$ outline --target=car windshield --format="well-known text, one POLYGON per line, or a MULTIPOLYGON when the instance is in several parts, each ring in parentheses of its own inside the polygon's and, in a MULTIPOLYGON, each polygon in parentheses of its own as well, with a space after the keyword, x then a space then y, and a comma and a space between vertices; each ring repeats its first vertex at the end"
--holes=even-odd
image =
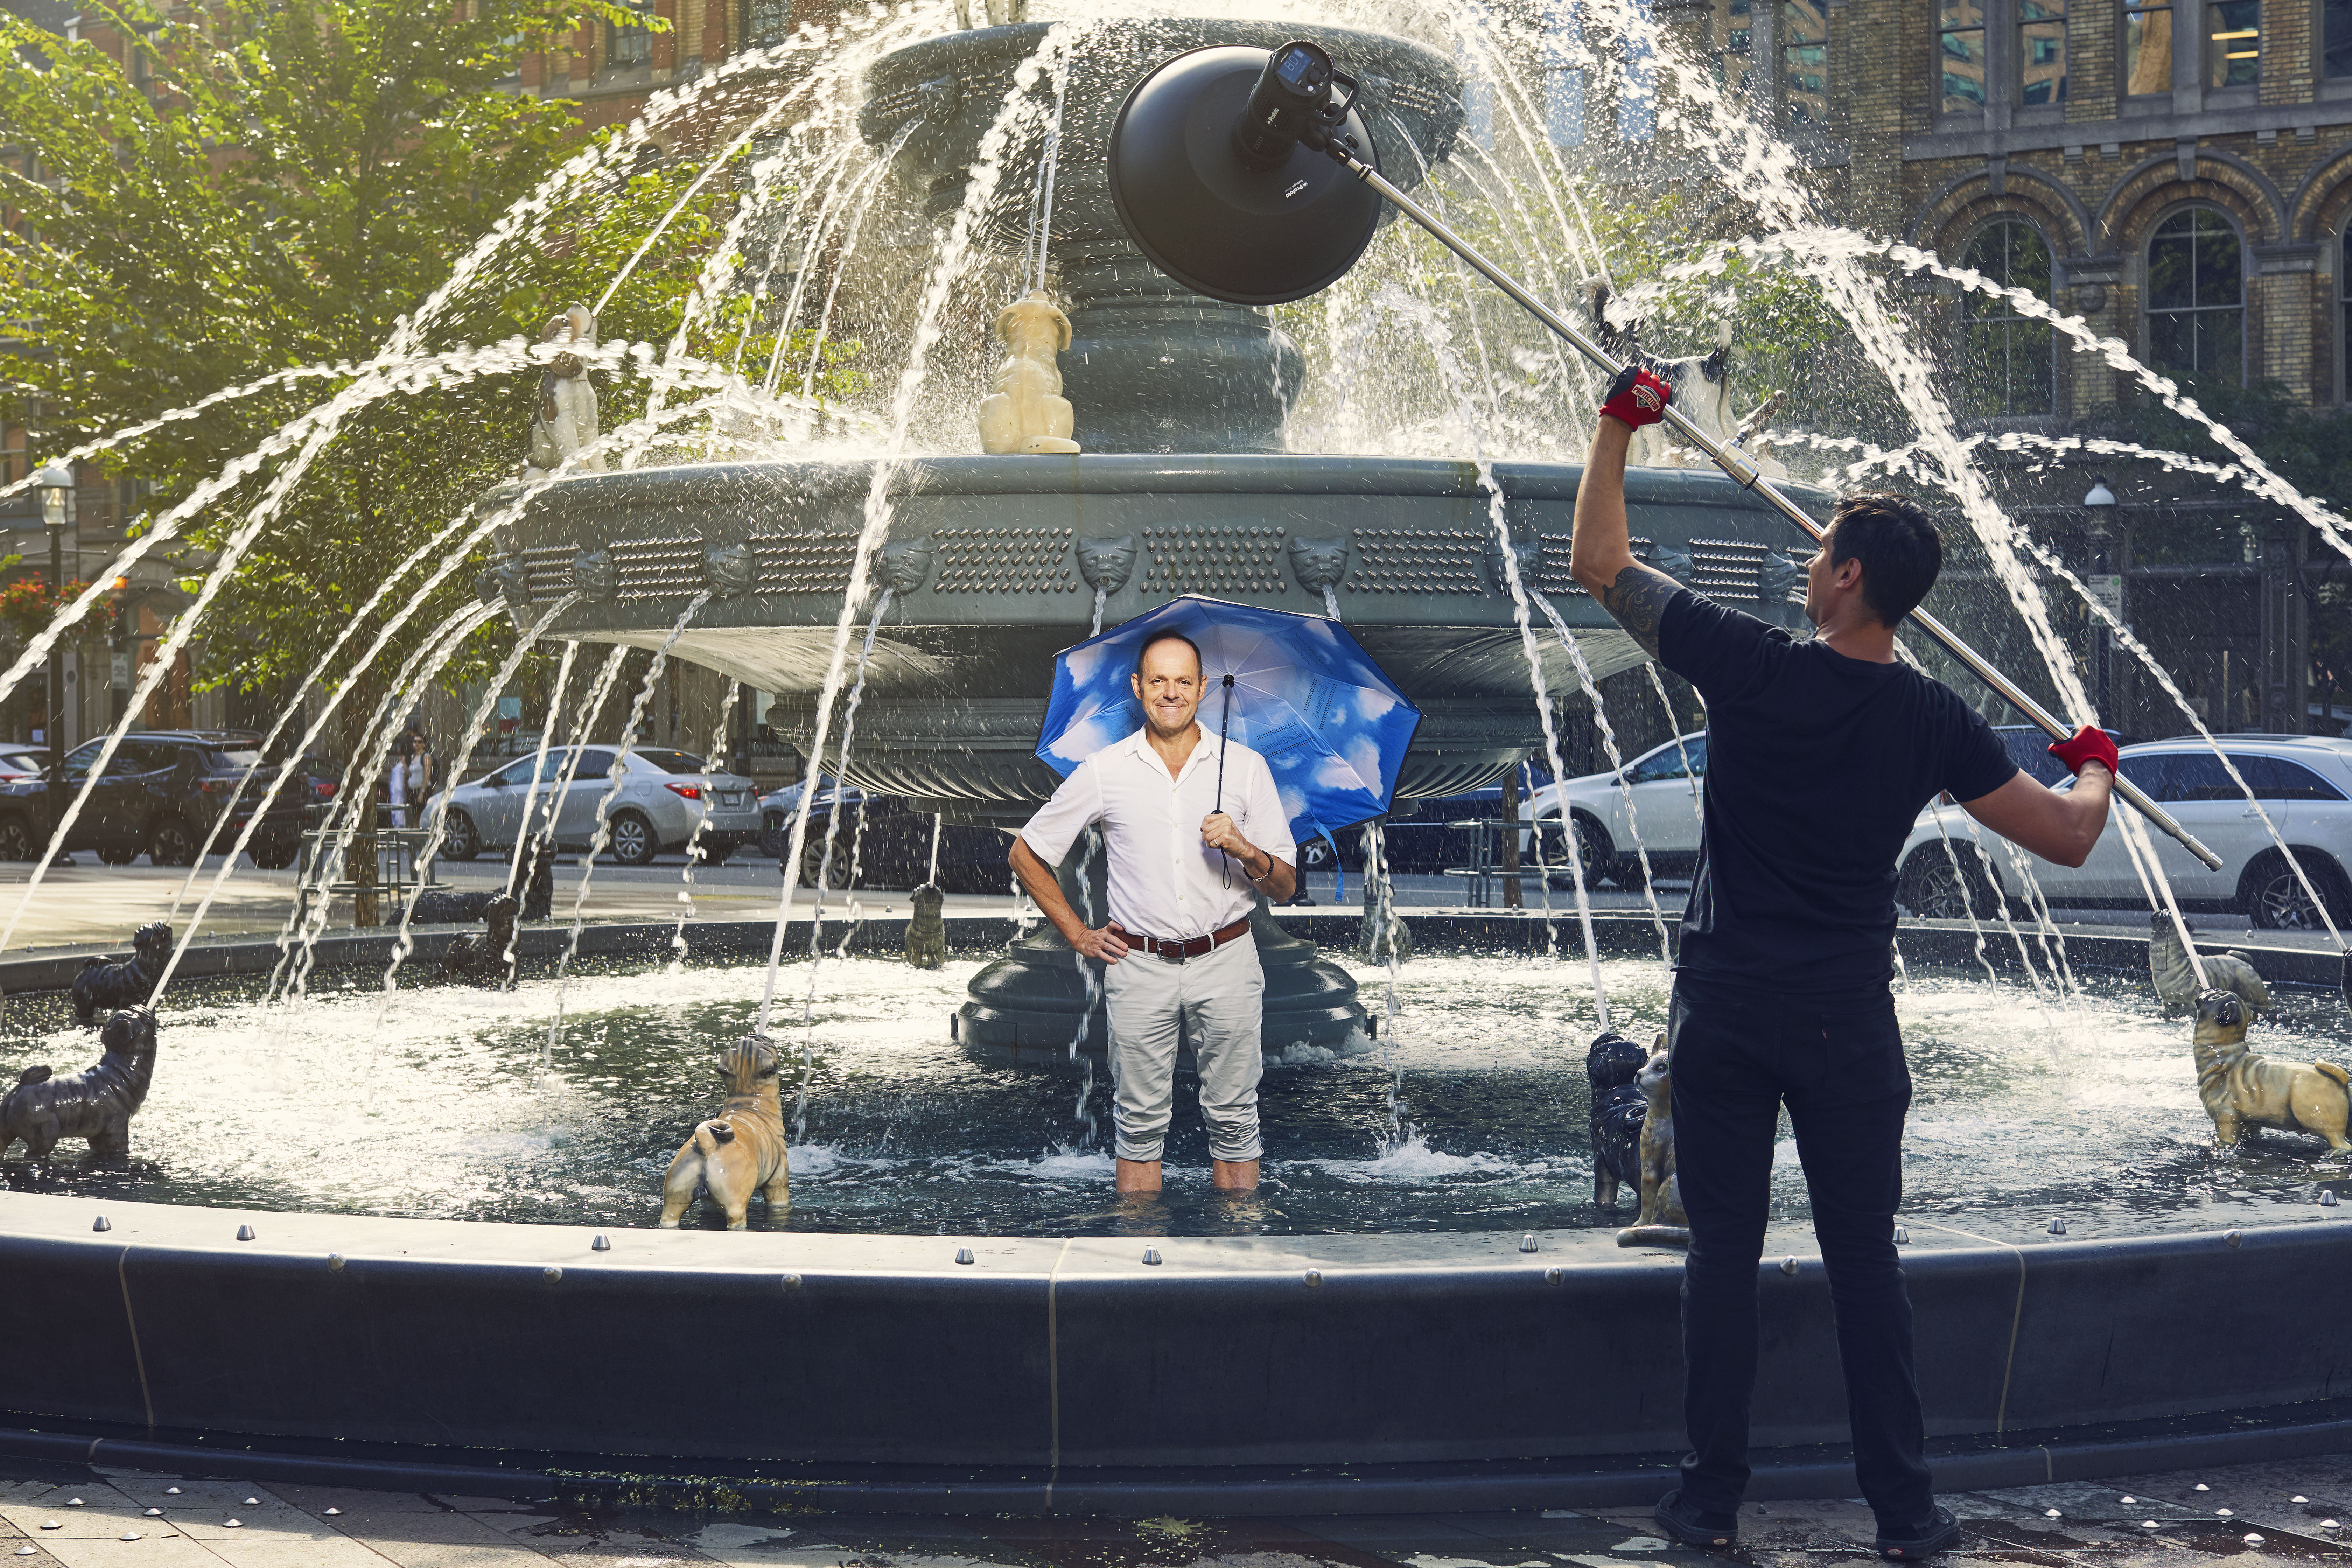
MULTIPOLYGON (((635 757, 663 772, 673 774, 701 774, 707 764, 702 757, 679 751, 658 749, 640 749, 632 753, 635 757)), ((724 768, 712 768, 713 772, 724 772, 724 768)))

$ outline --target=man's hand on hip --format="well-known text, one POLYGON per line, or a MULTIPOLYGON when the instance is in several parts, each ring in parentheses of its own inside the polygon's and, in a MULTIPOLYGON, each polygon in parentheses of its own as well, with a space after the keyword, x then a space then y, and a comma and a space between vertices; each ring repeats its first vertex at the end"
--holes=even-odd
POLYGON ((1131 950, 1126 933, 1114 921, 1102 928, 1083 930, 1078 936, 1069 939, 1073 948, 1084 956, 1114 964, 1131 950))

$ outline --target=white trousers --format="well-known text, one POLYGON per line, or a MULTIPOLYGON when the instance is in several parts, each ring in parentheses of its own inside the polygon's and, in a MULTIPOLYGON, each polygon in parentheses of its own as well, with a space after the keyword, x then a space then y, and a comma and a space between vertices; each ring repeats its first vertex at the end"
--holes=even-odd
POLYGON ((1246 935, 1198 958, 1171 961, 1137 949, 1106 969, 1104 981, 1118 1158, 1133 1161, 1160 1162, 1171 1116, 1174 1072, 1181 1035, 1192 1045, 1201 1079, 1200 1102, 1213 1159, 1239 1163, 1262 1158, 1256 1092, 1263 1070, 1261 1042, 1264 975, 1253 935, 1246 935))

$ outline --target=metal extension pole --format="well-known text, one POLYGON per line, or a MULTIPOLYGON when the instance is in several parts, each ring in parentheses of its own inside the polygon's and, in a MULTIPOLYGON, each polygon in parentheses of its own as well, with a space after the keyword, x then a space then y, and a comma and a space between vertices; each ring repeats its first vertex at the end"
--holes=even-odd
MULTIPOLYGON (((1571 323, 1554 312, 1437 217, 1335 141, 1328 149, 1330 155, 1597 365, 1613 377, 1623 366, 1571 323)), ((1717 441, 1669 403, 1663 415, 1679 435, 1707 455, 1730 478, 1769 500, 1776 509, 1819 543, 1826 530, 1759 473, 1753 460, 1737 447, 1717 441)), ((1937 620, 1923 610, 1913 610, 1910 619, 2000 695, 2053 738, 2063 742, 2075 733, 1937 620)), ((2120 773, 2114 780, 2114 792, 2211 869, 2222 870, 2224 862, 2120 773)))

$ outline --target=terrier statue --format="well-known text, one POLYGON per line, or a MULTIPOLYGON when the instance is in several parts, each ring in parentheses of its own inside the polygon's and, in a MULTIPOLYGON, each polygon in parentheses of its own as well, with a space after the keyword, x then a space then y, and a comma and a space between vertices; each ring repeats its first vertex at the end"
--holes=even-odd
POLYGON ((1634 1081, 1647 1101, 1640 1136, 1640 1206, 1634 1225, 1617 1233, 1620 1247, 1689 1245, 1688 1217, 1682 1205, 1675 1163, 1672 1118, 1670 1063, 1664 1033, 1658 1034, 1653 1052, 1634 1081))
POLYGON ((947 953, 943 919, 944 891, 937 886, 928 883, 915 889, 910 895, 912 912, 904 938, 906 961, 911 968, 936 969, 942 967, 947 953))
MULTIPOLYGON (((584 306, 575 305, 546 323, 542 342, 562 342, 566 346, 547 363, 535 397, 524 479, 536 479, 551 476, 583 447, 594 442, 600 434, 598 401, 581 353, 594 346, 595 319, 584 306)), ((573 466, 573 471, 604 471, 604 458, 593 454, 573 466)))
POLYGON ((1055 354, 1071 344, 1071 323, 1041 289, 1005 308, 996 318, 994 331, 1011 351, 995 375, 996 392, 982 403, 978 418, 983 448, 991 454, 1034 453, 1077 453, 1082 448, 1070 437, 1074 427, 1074 408, 1064 396, 1055 354))
POLYGON ((98 1027, 100 1014, 149 1002, 170 956, 174 939, 169 923, 158 921, 138 927, 133 935, 133 953, 128 960, 115 961, 95 956, 86 959, 69 988, 77 1022, 83 1027, 98 1027))
MULTIPOLYGON (((2197 973, 2189 963, 2175 923, 2168 913, 2160 910, 2152 916, 2148 959, 2152 986, 2167 1015, 2194 1012, 2200 992, 2197 973)), ((2265 984, 2246 954, 2235 951, 2200 957, 2207 987, 2235 993, 2255 1015, 2271 1010, 2273 1005, 2265 984)))
POLYGON ((127 1155, 130 1120, 142 1105, 152 1081, 157 1045, 155 1016, 143 1005, 112 1013, 101 1029, 102 1059, 85 1070, 58 1077, 46 1065, 27 1068, 0 1103, 0 1154, 21 1137, 31 1160, 45 1160, 62 1138, 85 1138, 93 1155, 127 1155))
POLYGON ((2219 1143, 2231 1148, 2249 1124, 2315 1133, 2337 1152, 2352 1148, 2346 1131, 2352 1121, 2352 1074, 2334 1063, 2274 1061, 2248 1050, 2243 1040, 2252 1017, 2247 1004, 2233 991, 2206 990, 2197 998, 2192 1038, 2200 1096, 2214 1123, 2219 1143))
POLYGON ((746 1230, 748 1204, 755 1193, 765 1200, 772 1217, 789 1207, 789 1176, 786 1131, 782 1117, 778 1059, 772 1043, 755 1033, 722 1052, 719 1060, 729 1094, 718 1117, 699 1123, 674 1158, 664 1178, 660 1228, 675 1228, 699 1189, 725 1213, 729 1230, 746 1230))

